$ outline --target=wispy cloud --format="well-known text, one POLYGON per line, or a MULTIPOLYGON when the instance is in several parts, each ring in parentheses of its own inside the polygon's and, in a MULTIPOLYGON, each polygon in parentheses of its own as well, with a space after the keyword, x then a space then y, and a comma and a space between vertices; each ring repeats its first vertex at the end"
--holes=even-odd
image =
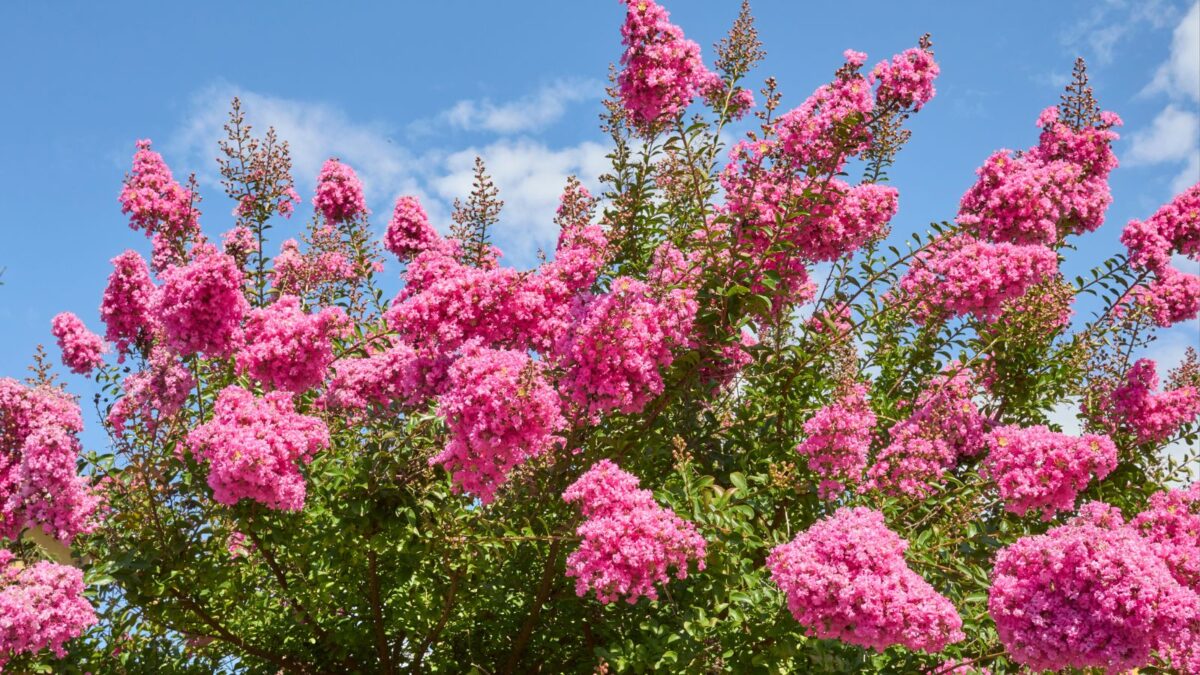
POLYGON ((1200 141, 1200 115, 1170 103, 1157 115, 1149 127, 1133 132, 1130 137, 1130 148, 1125 158, 1127 164, 1132 166, 1165 163, 1174 163, 1186 160, 1196 152, 1197 145, 1200 141))
POLYGON ((1061 38, 1064 46, 1101 64, 1111 63, 1123 43, 1132 38, 1143 28, 1163 28, 1172 24, 1178 15, 1177 9, 1165 0, 1105 0, 1091 4, 1090 10, 1080 20, 1063 32, 1061 38))
POLYGON ((1184 165, 1171 182, 1172 194, 1177 193, 1200 180, 1200 105, 1200 37, 1200 2, 1194 3, 1174 28, 1170 52, 1167 58, 1156 70, 1150 82, 1142 91, 1143 96, 1164 95, 1171 100, 1156 116, 1148 128, 1134 130, 1130 135, 1130 148, 1124 159, 1128 165, 1184 165))
POLYGON ((487 98, 461 100, 433 119, 416 121, 410 126, 410 130, 418 135, 428 133, 442 125, 466 131, 487 132, 503 135, 534 131, 545 127, 561 119, 572 104, 600 99, 604 91, 602 83, 589 79, 560 79, 544 85, 534 92, 519 98, 498 103, 487 98))
POLYGON ((552 220, 562 190, 569 175, 576 175, 590 189, 596 190, 599 175, 607 168, 606 150, 600 144, 588 141, 574 146, 554 148, 528 138, 501 140, 480 148, 471 147, 450 153, 440 162, 441 174, 430 178, 430 186, 433 192, 447 202, 467 194, 471 187, 474 157, 483 157, 505 203, 501 221, 495 231, 495 238, 515 261, 527 264, 531 262, 538 247, 546 247, 555 241, 558 232, 552 220))
POLYGON ((1200 102, 1200 2, 1196 2, 1190 9, 1174 30, 1170 57, 1157 70, 1154 77, 1143 93, 1164 93, 1173 98, 1180 99, 1189 99, 1195 102, 1200 102))
POLYGON ((382 123, 352 119, 332 104, 277 97, 226 84, 204 88, 195 95, 178 131, 166 144, 170 158, 183 161, 183 168, 194 168, 207 190, 220 189, 216 168, 217 142, 223 138, 229 103, 235 95, 241 98, 248 122, 261 132, 271 125, 290 146, 297 183, 303 194, 310 191, 321 164, 334 155, 351 165, 362 178, 370 207, 378 214, 373 220, 380 229, 387 219, 394 198, 405 193, 418 196, 439 228, 447 230, 452 199, 465 197, 470 192, 474 157, 482 156, 506 204, 493 238, 513 264, 528 265, 535 261, 538 248, 551 248, 558 234, 552 221, 560 192, 569 175, 575 174, 590 188, 596 188, 599 174, 607 168, 604 147, 591 141, 559 147, 524 136, 502 138, 487 145, 466 147, 450 145, 417 148, 400 140, 404 136, 382 123))

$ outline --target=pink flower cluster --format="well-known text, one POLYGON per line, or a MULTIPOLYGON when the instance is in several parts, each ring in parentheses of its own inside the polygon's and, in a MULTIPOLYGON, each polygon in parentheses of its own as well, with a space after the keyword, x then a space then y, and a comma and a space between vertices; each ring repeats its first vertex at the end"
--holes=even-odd
POLYGON ((1159 380, 1156 370, 1156 363, 1150 359, 1141 359, 1134 363, 1127 374, 1125 383, 1113 390, 1111 397, 1111 412, 1115 422, 1135 435, 1138 443, 1160 443, 1169 439, 1185 424, 1195 421, 1200 414, 1200 392, 1193 386, 1185 386, 1171 390, 1158 392, 1159 380))
POLYGON ((580 306, 576 322, 560 342, 556 350, 567 370, 561 383, 568 396, 591 416, 616 409, 624 413, 636 413, 664 389, 660 369, 669 365, 673 359, 672 349, 685 343, 691 331, 695 305, 682 308, 670 297, 658 299, 649 284, 627 277, 614 278, 610 293, 596 296, 580 306))
POLYGON ((125 395, 114 403, 110 409, 107 418, 109 425, 118 432, 123 429, 130 420, 136 419, 138 424, 152 433, 164 422, 171 418, 182 408, 195 384, 195 379, 174 354, 164 348, 152 350, 146 366, 142 371, 128 375, 124 380, 125 395))
POLYGON ((259 246, 258 242, 250 228, 243 225, 238 225, 222 234, 222 248, 223 252, 238 260, 244 261, 250 254, 258 251, 259 246))
POLYGON ((116 344, 122 358, 129 350, 130 346, 143 343, 149 336, 152 317, 152 303, 155 290, 146 261, 135 251, 128 250, 111 260, 114 269, 104 291, 99 313, 106 326, 106 339, 116 344))
POLYGON ((835 402, 822 408, 803 425, 807 438, 796 447, 797 452, 808 459, 808 468, 821 478, 818 488, 819 495, 825 499, 835 497, 848 485, 854 485, 860 482, 866 466, 876 420, 867 400, 867 385, 857 384, 852 387, 835 402))
POLYGON ((62 312, 52 318, 52 334, 56 339, 62 353, 63 363, 73 372, 86 376, 103 364, 103 354, 106 349, 103 338, 89 330, 80 318, 69 312, 62 312))
POLYGON ((1145 221, 1131 220, 1122 233, 1121 240, 1127 247, 1131 266, 1153 272, 1154 278, 1148 283, 1136 287, 1133 292, 1134 303, 1146 309, 1154 322, 1161 327, 1169 327, 1177 323, 1194 319, 1200 312, 1200 276, 1184 272, 1171 266, 1171 255, 1176 252, 1195 258, 1200 252, 1200 182, 1185 190, 1145 221))
POLYGON ((1056 512, 1073 510, 1077 496, 1093 478, 1101 480, 1117 467, 1118 455, 1116 447, 1108 437, 1092 434, 1076 437, 1054 432, 1044 426, 1023 427, 1012 425, 993 429, 984 439, 989 451, 985 464, 987 473, 996 483, 1007 510, 1021 516, 1032 510, 1041 509, 1045 520, 1051 519, 1056 512))
POLYGON ((97 621, 93 608, 83 595, 84 587, 82 572, 74 567, 41 561, 28 567, 15 563, 12 552, 0 549, 0 670, 15 656, 36 654, 47 649, 60 659, 66 655, 65 644, 80 635, 97 621))
POLYGON ((932 379, 919 396, 909 417, 892 427, 890 443, 881 450, 868 470, 864 488, 881 490, 887 493, 923 497, 933 491, 935 482, 963 456, 975 455, 983 448, 984 419, 972 399, 976 389, 974 375, 953 361, 942 374, 932 379))
POLYGON ((1171 202, 1161 207, 1146 221, 1131 220, 1122 233, 1121 240, 1127 247, 1131 264, 1138 268, 1159 271, 1169 266, 1172 254, 1177 252, 1190 256, 1200 255, 1200 182, 1176 196, 1171 202))
POLYGON ((472 339, 495 345, 517 346, 526 333, 520 329, 528 325, 542 305, 537 295, 526 294, 521 274, 513 268, 479 268, 461 264, 440 250, 420 254, 410 264, 406 276, 407 284, 393 301, 387 313, 387 324, 409 343, 435 345, 441 352, 451 352, 472 339))
POLYGON ((700 571, 705 568, 706 543, 693 524, 679 518, 674 512, 659 505, 649 490, 639 489, 639 479, 608 460, 600 460, 562 493, 566 503, 578 502, 585 520, 575 531, 582 540, 578 548, 569 555, 566 562, 567 576, 575 578, 577 595, 582 596, 593 590, 599 602, 607 604, 623 597, 631 605, 643 597, 658 600, 656 585, 668 583, 672 567, 677 580, 687 578, 689 561, 695 560, 700 571))
POLYGON ((1158 326, 1166 328, 1181 322, 1193 320, 1200 314, 1200 275, 1190 274, 1173 267, 1166 267, 1155 273, 1155 279, 1148 284, 1135 287, 1133 291, 1134 304, 1146 310, 1151 318, 1158 326))
POLYGON ((324 163, 318 176, 313 202, 314 208, 330 223, 338 223, 352 220, 367 212, 363 188, 361 182, 352 168, 335 158, 331 158, 324 163))
MULTIPOLYGON (((724 238, 726 228, 733 228, 732 274, 754 293, 774 296, 777 305, 772 311, 810 299, 814 291, 808 273, 807 264, 835 260, 884 235, 888 223, 898 209, 898 192, 890 186, 864 183, 853 187, 835 177, 850 159, 866 150, 871 143, 870 118, 879 103, 894 104, 899 100, 877 101, 869 81, 858 72, 866 55, 847 50, 847 61, 833 82, 820 87, 798 107, 782 115, 763 139, 741 141, 731 149, 730 160, 719 177, 727 197, 719 212, 738 221, 728 226, 711 223, 709 229, 724 238), (768 285, 761 282, 768 275, 773 281, 768 285)), ((879 65, 879 73, 887 73, 880 95, 904 98, 903 104, 919 107, 938 70, 930 54, 922 50, 911 50, 893 60, 879 65), (921 75, 905 70, 904 63, 915 66, 920 61, 921 75)))
POLYGON ((514 468, 550 449, 561 440, 556 434, 565 426, 557 393, 542 375, 543 367, 522 351, 468 348, 467 353, 450 367, 444 392, 438 399, 438 410, 449 426, 449 439, 442 452, 430 460, 430 464, 439 464, 450 473, 462 489, 476 496, 485 504, 493 500, 497 489, 505 483, 514 468))
POLYGON ((788 608, 812 637, 838 640, 879 651, 895 645, 928 652, 939 652, 947 645, 963 639, 962 621, 952 603, 907 566, 904 556, 908 543, 887 528, 881 512, 864 507, 842 508, 771 551, 766 563, 772 578, 786 596, 788 608))
MULTIPOLYGON (((1176 581, 1200 596, 1200 483, 1193 483, 1190 487, 1159 492, 1151 496, 1148 507, 1130 522, 1130 526, 1145 538, 1154 552, 1167 566, 1176 581)), ((1183 673, 1200 673, 1200 608, 1188 626, 1178 634, 1175 640, 1162 651, 1177 671, 1183 673)))
POLYGON ((621 0, 629 6, 621 32, 626 49, 621 58, 622 68, 617 77, 622 103, 637 125, 648 128, 661 121, 678 116, 702 90, 721 84, 719 77, 708 71, 702 61, 699 45, 685 37, 681 28, 669 22, 669 12, 652 0, 621 0))
POLYGON ((396 342, 392 346, 363 358, 340 359, 334 363, 334 376, 329 380, 325 394, 321 398, 322 405, 336 409, 362 411, 372 406, 386 408, 396 402, 406 405, 416 405, 434 395, 441 390, 448 365, 445 359, 424 355, 403 342, 396 342))
POLYGON ((384 238, 384 246, 402 262, 408 262, 424 251, 437 248, 443 241, 430 223, 424 210, 416 197, 402 196, 395 203, 393 214, 384 238))
POLYGON ((85 478, 77 474, 77 462, 80 450, 77 434, 84 428, 78 403, 63 391, 46 385, 30 389, 11 379, 0 377, 0 537, 14 539, 26 528, 39 526, 49 535, 68 543, 78 534, 90 532, 94 524, 93 518, 100 501, 85 478))
POLYGON ((1163 560, 1174 577, 1181 584, 1200 594, 1200 481, 1187 487, 1159 492, 1151 496, 1147 508, 1130 521, 1130 525, 1149 541, 1156 555, 1163 560))
POLYGON ((327 369, 334 359, 330 335, 338 333, 346 326, 348 319, 341 307, 326 308, 315 314, 306 314, 298 297, 285 295, 266 307, 255 309, 250 312, 244 327, 245 343, 235 356, 238 371, 274 388, 299 393, 321 384, 327 369))
POLYGON ((201 352, 210 357, 227 357, 237 346, 241 339, 241 322, 249 307, 243 293, 243 275, 233 258, 214 249, 200 250, 194 260, 184 267, 170 267, 162 273, 163 283, 156 292, 151 306, 156 325, 161 326, 166 344, 183 356, 201 352))
POLYGON ((170 239, 187 240, 199 232, 193 201, 194 195, 176 182, 161 155, 151 149, 151 140, 138 140, 131 173, 127 176, 119 198, 123 213, 130 215, 130 228, 145 230, 147 235, 161 234, 170 239))
POLYGON ((905 297, 914 299, 914 318, 922 323, 936 317, 970 314, 983 321, 990 321, 1000 314, 1005 303, 1023 295, 1032 287, 1054 276, 1057 271, 1057 255, 1051 248, 1036 244, 988 243, 967 235, 956 235, 941 240, 917 255, 899 283, 900 290, 905 297))
POLYGON ((1037 123, 1043 128, 1038 146, 1015 156, 1006 149, 993 154, 978 171, 979 180, 963 195, 957 222, 971 228, 976 235, 995 242, 1052 246, 1067 235, 1093 231, 1103 223, 1104 213, 1111 201, 1107 178, 1117 162, 1110 145, 1119 136, 1110 128, 1120 120, 1110 115, 1099 125, 1076 130, 1058 119, 1058 109, 1052 107, 1043 112, 1037 123))
POLYGON ((212 419, 190 432, 187 439, 190 450, 208 466, 208 482, 218 502, 231 505, 246 497, 274 509, 296 511, 303 508, 306 492, 305 481, 296 462, 309 462, 317 451, 330 447, 329 431, 322 420, 296 413, 290 392, 272 392, 261 398, 238 386, 230 386, 220 392, 214 406, 212 419))
POLYGON ((355 272, 349 259, 341 251, 333 250, 320 251, 314 250, 306 254, 300 251, 299 244, 294 238, 282 241, 280 252, 273 260, 272 277, 272 285, 279 293, 299 294, 323 285, 355 278, 355 272))
POLYGON ((857 68, 851 61, 833 82, 821 86, 798 107, 782 115, 776 123, 775 129, 780 147, 780 157, 793 166, 816 166, 822 174, 840 171, 848 158, 858 154, 868 146, 871 138, 867 122, 875 104, 870 84, 861 74, 854 72, 857 68))
MULTIPOLYGON (((572 307, 594 283, 606 255, 607 240, 601 227, 586 223, 586 212, 581 223, 564 222, 555 258, 531 273, 523 273, 511 268, 488 265, 477 267, 463 264, 454 258, 459 248, 456 241, 442 239, 430 228, 427 248, 412 259, 405 272, 406 286, 394 300, 387 314, 388 323, 408 344, 432 346, 442 353, 449 353, 470 340, 478 340, 489 346, 536 349, 547 354, 572 320, 572 307)), ((590 199, 585 189, 578 187, 579 198, 590 199)), ((564 200, 577 198, 569 191, 563 195, 564 200)))
POLYGON ((931 52, 921 48, 911 48, 893 56, 890 61, 882 61, 871 71, 870 80, 879 82, 876 97, 882 103, 891 103, 901 109, 919 110, 935 96, 934 81, 940 73, 940 68, 935 61, 931 52))
POLYGON ((1118 510, 1096 502, 1083 507, 1080 517, 1043 535, 1027 536, 1000 551, 996 557, 989 596, 989 610, 1003 644, 1015 661, 1034 670, 1103 668, 1111 674, 1149 665, 1153 651, 1169 652, 1180 647, 1179 640, 1189 634, 1189 625, 1200 616, 1200 598, 1173 578, 1168 565, 1156 555, 1149 541, 1124 524, 1118 510))

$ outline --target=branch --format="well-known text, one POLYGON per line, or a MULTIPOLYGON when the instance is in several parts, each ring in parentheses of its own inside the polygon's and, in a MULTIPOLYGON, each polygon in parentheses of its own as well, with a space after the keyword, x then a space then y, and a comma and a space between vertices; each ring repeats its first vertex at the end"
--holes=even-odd
POLYGON ((548 598, 553 587, 556 565, 562 542, 562 539, 555 539, 552 543, 542 571, 542 575, 528 615, 514 641, 513 647, 501 672, 507 675, 514 673, 526 648, 540 616, 541 608, 548 598))
POLYGON ((457 594, 458 586, 463 570, 455 570, 451 575, 450 584, 440 617, 434 627, 418 646, 414 653, 415 657, 412 668, 412 672, 416 673, 420 672, 425 654, 437 639, 447 622, 457 594))
POLYGON ((303 664, 295 663, 290 656, 276 654, 250 644, 232 633, 227 629, 193 599, 175 588, 171 588, 170 592, 182 605, 193 613, 205 624, 217 633, 216 637, 240 649, 246 653, 273 664, 286 671, 301 673, 306 673, 310 672, 303 664))
POLYGON ((368 548, 368 592, 373 618, 373 626, 377 652, 383 671, 386 675, 393 675, 395 671, 393 666, 388 648, 380 592, 380 585, 378 573, 378 557, 375 551, 368 548))
MULTIPOLYGON (((288 601, 300 616, 302 623, 309 625, 320 642, 324 643, 330 653, 334 653, 334 644, 330 642, 328 633, 320 626, 300 599, 298 595, 293 592, 282 569, 269 549, 264 544, 253 528, 247 523, 246 531, 271 571, 288 601)), ((346 657, 346 663, 357 670, 358 666, 351 657, 346 657)))

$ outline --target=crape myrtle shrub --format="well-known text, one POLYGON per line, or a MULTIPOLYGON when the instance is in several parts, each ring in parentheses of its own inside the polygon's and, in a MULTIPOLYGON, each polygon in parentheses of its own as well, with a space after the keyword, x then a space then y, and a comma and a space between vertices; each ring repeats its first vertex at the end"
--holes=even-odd
POLYGON ((149 247, 117 256, 101 299, 102 336, 68 313, 51 323, 66 369, 95 376, 108 448, 81 450, 82 410, 40 359, 27 380, 0 379, 0 664, 13 672, 859 672, 1000 673, 1047 669, 1200 671, 1200 488, 1195 483, 1200 368, 1194 351, 1172 369, 1132 357, 1160 329, 1198 316, 1200 280, 1172 266, 1172 256, 1200 253, 1200 185, 1123 230, 1123 252, 1076 279, 1063 278, 1059 265, 1105 218, 1119 117, 1098 107, 1080 62, 1069 90, 1031 125, 1028 148, 985 157, 951 221, 892 244, 888 224, 901 203, 886 174, 909 135, 904 124, 933 99, 938 69, 929 40, 870 67, 864 53, 847 51, 827 82, 789 111, 773 78, 752 92, 747 77, 762 53, 746 8, 709 63, 657 3, 625 4, 624 49, 602 116, 613 165, 596 197, 572 178, 562 192, 556 249, 533 271, 504 266, 488 235, 503 206, 482 163, 445 236, 414 197, 398 198, 382 240, 372 230, 361 184, 350 166, 331 158, 319 173, 308 226, 300 226, 288 148, 272 131, 256 137, 235 100, 218 162, 237 225, 216 240, 203 233, 196 181, 178 182, 149 141, 139 141, 118 202, 149 247), (402 263, 403 290, 386 298, 378 282, 387 258, 402 263), (1084 432, 1064 434, 1051 411, 1075 411, 1084 432), (753 130, 727 148, 721 132, 735 122, 753 130))

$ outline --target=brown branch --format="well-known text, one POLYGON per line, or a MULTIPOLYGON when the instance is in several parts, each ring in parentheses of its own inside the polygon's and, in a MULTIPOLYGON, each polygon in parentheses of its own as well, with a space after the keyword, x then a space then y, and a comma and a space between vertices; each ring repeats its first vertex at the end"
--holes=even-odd
POLYGON ((548 598, 553 587, 557 562, 562 543, 562 539, 556 539, 552 543, 542 571, 542 575, 528 614, 517 635, 504 667, 499 671, 507 675, 514 673, 526 648, 539 619, 542 606, 548 598))
POLYGON ((450 583, 441 614, 437 622, 433 628, 422 641, 414 653, 415 658, 413 662, 412 672, 416 673, 420 672, 425 655, 429 649, 436 641, 448 620, 456 598, 459 582, 463 574, 463 569, 454 571, 451 575, 450 583))
POLYGON ((197 616, 204 624, 208 626, 216 633, 214 637, 230 644, 250 655, 254 656, 270 663, 288 672, 303 673, 311 672, 302 664, 297 663, 289 656, 277 654, 255 646, 251 644, 229 631, 197 602, 177 589, 171 587, 170 592, 183 606, 197 616))
POLYGON ((378 573, 378 556, 374 550, 368 549, 367 553, 368 561, 368 590, 373 618, 373 626, 377 652, 383 672, 387 675, 393 675, 395 672, 388 647, 385 629, 383 611, 380 593, 380 585, 378 573))
MULTIPOLYGON (((289 603, 299 615, 301 622, 306 624, 311 628, 318 639, 331 653, 335 653, 334 645, 329 639, 329 635, 316 621, 298 595, 293 592, 283 570, 268 547, 266 547, 253 528, 247 522, 246 532, 254 543, 256 549, 262 556, 284 594, 289 603)), ((357 670, 358 666, 351 657, 346 657, 346 664, 357 670)))

